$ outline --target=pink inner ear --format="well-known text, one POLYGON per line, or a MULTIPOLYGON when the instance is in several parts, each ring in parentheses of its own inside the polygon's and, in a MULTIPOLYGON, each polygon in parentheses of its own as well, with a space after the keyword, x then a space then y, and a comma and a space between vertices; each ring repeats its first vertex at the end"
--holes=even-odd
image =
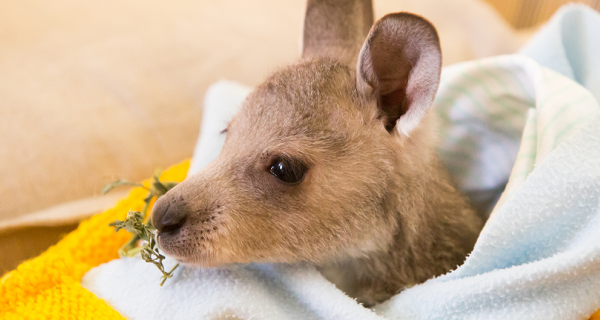
POLYGON ((382 37, 372 39, 369 49, 369 54, 365 58, 371 58, 372 73, 374 77, 368 84, 378 88, 378 105, 382 112, 385 127, 388 132, 391 132, 395 126, 398 119, 408 111, 410 105, 407 99, 407 94, 406 89, 413 63, 407 59, 406 53, 396 47, 397 44, 389 43, 390 39, 382 37))
POLYGON ((407 134, 418 124, 429 108, 437 90, 441 68, 441 53, 437 34, 433 26, 423 18, 407 13, 398 13, 385 16, 374 25, 360 53, 357 69, 357 86, 361 92, 369 95, 374 94, 381 112, 381 118, 387 130, 391 132, 397 124, 402 133, 407 134), (372 89, 366 88, 365 84, 372 89))
POLYGON ((405 87, 401 87, 387 94, 380 94, 378 103, 385 116, 384 124, 387 131, 391 132, 395 126, 398 119, 408 111, 409 105, 407 99, 405 87))

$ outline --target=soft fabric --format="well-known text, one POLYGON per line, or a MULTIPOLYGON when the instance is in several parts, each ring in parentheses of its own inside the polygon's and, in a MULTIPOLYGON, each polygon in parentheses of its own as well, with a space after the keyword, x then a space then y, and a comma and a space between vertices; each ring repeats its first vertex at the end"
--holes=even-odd
POLYGON ((182 268, 175 271, 174 277, 168 280, 162 287, 158 286, 159 273, 154 266, 147 264, 136 257, 117 260, 92 270, 83 278, 82 285, 99 297, 105 300, 125 317, 129 319, 296 319, 382 319, 374 313, 358 304, 325 279, 315 268, 278 265, 261 265, 235 266, 219 269, 194 269, 182 268))
MULTIPOLYGON (((23 1, 3 1, 0 12, 0 177, 0 220, 10 219, 59 204, 99 194, 102 186, 118 177, 134 180, 141 180, 157 167, 164 167, 191 155, 197 134, 200 117, 199 103, 208 85, 224 77, 254 86, 275 68, 294 61, 299 55, 298 46, 306 0, 208 1, 182 0, 173 1, 141 0, 123 1, 112 0, 85 2, 73 0, 51 1, 27 0, 23 1)), ((436 25, 441 37, 445 64, 515 51, 527 36, 512 29, 490 6, 479 0, 378 0, 374 2, 377 17, 391 11, 408 10, 425 16, 436 25)))
MULTIPOLYGON (((91 270, 83 279, 83 285, 127 317, 134 319, 175 317, 180 319, 234 317, 245 319, 259 318, 300 319, 308 318, 329 319, 586 319, 600 307, 600 188, 600 105, 597 98, 587 88, 551 69, 551 62, 544 67, 528 57, 513 55, 463 63, 444 69, 439 92, 434 105, 442 119, 440 154, 460 188, 470 193, 501 189, 510 177, 506 190, 481 234, 473 251, 464 264, 451 273, 405 290, 373 310, 365 309, 344 295, 310 266, 264 265, 233 266, 229 268, 194 270, 183 268, 162 289, 146 280, 157 274, 139 259, 119 259, 91 270)), ((206 115, 214 115, 214 123, 226 123, 246 92, 246 88, 221 81, 210 90, 206 102, 206 115), (216 110, 227 110, 218 116, 216 110)), ((573 15, 599 20, 598 15, 581 6, 569 6, 560 11, 551 23, 559 24, 573 15)), ((199 169, 219 152, 201 143, 196 151, 194 171, 199 169)), ((584 29, 560 30, 576 38, 579 32, 597 32, 589 41, 600 41, 599 30, 584 29)), ((499 194, 490 191, 492 204, 499 194)), ((223 129, 215 124, 213 135, 223 129)), ((550 33, 541 33, 539 37, 554 36, 550 33)))
MULTIPOLYGON (((117 250, 130 239, 130 234, 124 231, 117 233, 108 224, 117 219, 123 220, 129 210, 142 210, 147 192, 144 188, 135 188, 112 208, 81 223, 78 228, 41 255, 20 265, 17 269, 6 274, 0 280, 0 319, 124 319, 121 315, 110 307, 103 301, 82 287, 80 283, 81 277, 91 268, 105 262, 118 258, 117 250)), ((162 181, 183 181, 190 165, 188 160, 165 171, 161 176, 162 181)), ((152 181, 148 180, 143 183, 147 185, 152 181)))
POLYGON ((524 55, 529 56, 541 65, 551 69, 579 83, 594 95, 596 99, 600 100, 600 44, 600 21, 598 12, 579 5, 574 5, 563 7, 519 52, 524 55))
POLYGON ((520 55, 529 56, 545 69, 528 63, 498 60, 494 63, 484 62, 474 62, 467 68, 447 68, 442 75, 445 85, 440 87, 436 100, 436 106, 443 120, 442 141, 439 150, 445 163, 459 186, 484 213, 491 210, 500 191, 504 190, 502 201, 516 189, 553 149, 575 132, 596 112, 600 93, 600 15, 586 6, 568 5, 561 8, 544 28, 520 51, 520 55), (566 81, 554 72, 561 74, 574 81, 566 81), (510 172, 510 183, 505 187, 510 172))

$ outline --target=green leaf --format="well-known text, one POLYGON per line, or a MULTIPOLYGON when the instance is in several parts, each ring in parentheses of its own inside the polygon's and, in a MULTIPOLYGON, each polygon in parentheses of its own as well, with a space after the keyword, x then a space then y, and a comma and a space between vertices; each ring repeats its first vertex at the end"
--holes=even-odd
POLYGON ((150 221, 144 223, 150 203, 155 196, 158 198, 178 184, 175 182, 161 182, 159 179, 160 171, 156 170, 154 176, 154 181, 149 189, 143 185, 123 180, 118 180, 104 187, 103 192, 106 193, 116 187, 125 185, 132 186, 141 186, 148 190, 148 194, 144 199, 145 204, 142 212, 136 211, 129 211, 124 221, 116 220, 108 225, 114 227, 117 233, 120 229, 124 229, 133 234, 132 238, 119 250, 119 255, 130 257, 140 254, 142 259, 146 262, 154 264, 162 274, 160 285, 162 286, 167 279, 172 277, 174 271, 180 264, 175 265, 168 273, 164 269, 163 261, 166 257, 159 252, 153 231, 155 230, 150 221), (142 242, 141 246, 137 246, 139 242, 142 242))
POLYGON ((162 182, 156 181, 154 182, 153 183, 153 187, 156 191, 157 194, 162 196, 163 195, 169 190, 161 183, 162 182))
POLYGON ((106 194, 116 187, 125 186, 133 186, 142 187, 147 189, 144 185, 140 183, 136 183, 120 179, 110 183, 103 187, 102 192, 104 194, 106 194))

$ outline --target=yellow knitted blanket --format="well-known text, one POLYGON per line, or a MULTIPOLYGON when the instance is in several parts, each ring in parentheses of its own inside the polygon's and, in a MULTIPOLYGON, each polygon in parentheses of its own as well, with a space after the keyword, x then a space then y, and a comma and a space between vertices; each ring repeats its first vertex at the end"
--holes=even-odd
MULTIPOLYGON (((81 223, 77 229, 70 233, 57 244, 36 258, 24 262, 15 269, 3 276, 0 281, 0 319, 124 319, 120 314, 90 292, 81 286, 80 282, 83 275, 92 268, 106 262, 118 258, 118 249, 130 239, 131 235, 124 231, 118 233, 107 225, 117 219, 123 220, 129 210, 141 211, 147 191, 142 188, 134 188, 126 198, 121 200, 112 208, 81 223)), ((161 180, 181 182, 186 176, 190 161, 185 161, 166 170, 161 176, 161 180)), ((149 180, 143 183, 148 184, 149 180)))
MULTIPOLYGON (((142 188, 135 188, 123 199, 112 208, 81 223, 77 229, 69 234, 57 244, 39 256, 23 263, 0 279, 0 319, 124 319, 120 314, 103 301, 81 286, 80 282, 83 275, 92 268, 106 262, 118 258, 117 250, 130 239, 130 234, 124 231, 117 233, 108 224, 117 219, 123 220, 129 210, 141 210, 144 204, 143 200, 148 191, 142 188)), ((186 176, 190 161, 185 161, 165 171, 161 176, 161 180, 181 182, 186 176)), ((591 317, 592 320, 600 320, 600 310, 591 317)), ((151 180, 143 182, 146 184, 151 180)))

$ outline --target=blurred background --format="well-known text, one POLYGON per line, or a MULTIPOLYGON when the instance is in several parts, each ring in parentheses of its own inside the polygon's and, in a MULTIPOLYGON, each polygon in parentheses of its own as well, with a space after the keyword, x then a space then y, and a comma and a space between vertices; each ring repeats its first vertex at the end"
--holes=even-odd
POLYGON ((564 1, 566 0, 485 0, 489 3, 501 14, 503 18, 516 28, 529 28, 537 26, 549 19, 556 10, 563 5, 572 2, 585 4, 597 10, 600 10, 600 0, 564 1))
MULTIPOLYGON (((143 0, 82 2, 77 0, 3 0, 0 8, 0 274, 15 268, 20 261, 36 256, 78 225, 79 221, 111 206, 125 191, 101 196, 101 187, 117 178, 139 181, 152 175, 155 168, 165 168, 191 156, 198 135, 203 95, 209 85, 222 78, 255 86, 272 71, 298 58, 305 0, 203 0, 179 0, 171 1, 143 0)), ((376 17, 395 11, 409 11, 422 15, 434 23, 440 35, 445 65, 489 56, 516 52, 543 23, 567 0, 374 0, 376 17)), ((578 1, 599 10, 600 0, 578 1)))

